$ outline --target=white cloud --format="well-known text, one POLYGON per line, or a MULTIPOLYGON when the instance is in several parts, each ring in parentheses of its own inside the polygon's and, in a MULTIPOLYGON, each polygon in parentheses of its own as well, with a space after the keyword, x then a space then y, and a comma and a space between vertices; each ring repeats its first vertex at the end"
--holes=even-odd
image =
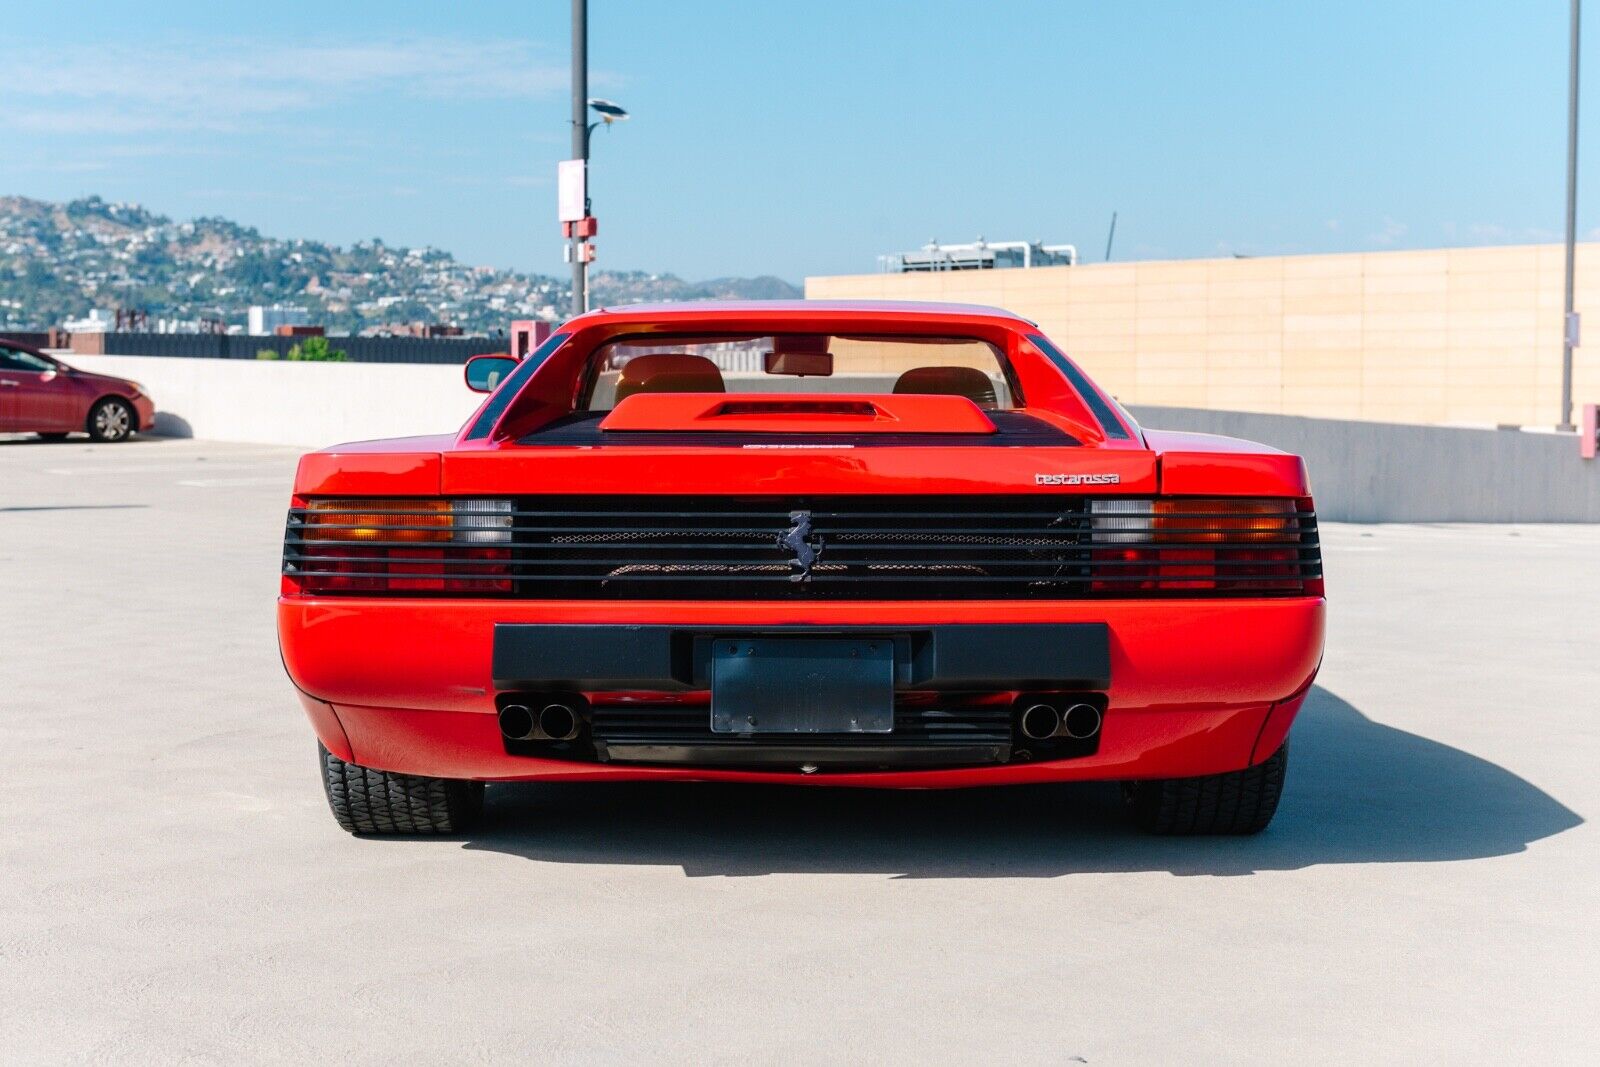
POLYGON ((1534 243, 1556 240, 1559 236, 1557 232, 1544 227, 1522 226, 1510 226, 1499 223, 1471 223, 1466 228, 1467 235, 1475 243, 1487 244, 1534 243))
POLYGON ((565 63, 552 63, 532 41, 401 40, 315 45, 266 44, 228 40, 178 41, 159 46, 111 45, 7 49, 7 68, 0 83, 0 125, 37 133, 145 133, 157 131, 229 132, 258 125, 268 117, 306 111, 368 94, 446 100, 525 99, 560 91, 569 79, 565 63))
POLYGON ((1385 215, 1381 229, 1369 234, 1367 239, 1373 246, 1382 248, 1396 246, 1406 235, 1409 229, 1406 224, 1385 215))

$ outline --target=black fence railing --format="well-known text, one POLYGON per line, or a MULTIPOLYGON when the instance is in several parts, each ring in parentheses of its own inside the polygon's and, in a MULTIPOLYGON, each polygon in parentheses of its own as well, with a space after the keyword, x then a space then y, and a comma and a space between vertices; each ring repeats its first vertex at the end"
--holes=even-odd
MULTIPOLYGON (((266 336, 108 332, 103 335, 99 351, 105 354, 199 358, 256 359, 260 350, 269 349, 285 357, 290 347, 306 339, 294 337, 266 336)), ((473 355, 505 351, 509 341, 504 337, 415 338, 411 337, 346 337, 332 336, 327 338, 331 348, 343 350, 351 362, 460 364, 473 355)))
POLYGON ((52 339, 50 333, 39 331, 0 331, 0 343, 11 341, 23 345, 39 348, 51 347, 52 339))

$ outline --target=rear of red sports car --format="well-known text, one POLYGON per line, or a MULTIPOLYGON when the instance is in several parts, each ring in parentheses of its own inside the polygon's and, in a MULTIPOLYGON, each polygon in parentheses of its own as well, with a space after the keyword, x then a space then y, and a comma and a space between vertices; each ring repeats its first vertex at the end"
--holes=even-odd
POLYGON ((1120 781, 1139 825, 1163 833, 1254 833, 1270 821, 1285 778, 1288 730, 1314 678, 1321 654, 1324 604, 1316 521, 1301 460, 1246 441, 1144 430, 1029 322, 993 309, 911 304, 785 303, 636 307, 579 316, 524 361, 468 367, 468 380, 494 391, 458 435, 345 445, 303 457, 288 518, 278 621, 283 658, 319 737, 327 796, 342 826, 357 833, 459 833, 478 816, 485 781, 710 780, 922 788, 1107 779, 1120 781))

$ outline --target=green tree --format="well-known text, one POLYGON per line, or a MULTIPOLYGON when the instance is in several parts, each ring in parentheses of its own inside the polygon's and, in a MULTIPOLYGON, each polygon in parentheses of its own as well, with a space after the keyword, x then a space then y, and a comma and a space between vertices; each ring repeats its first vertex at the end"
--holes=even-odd
POLYGON ((312 336, 290 347, 286 358, 292 361, 342 362, 348 360, 345 350, 332 348, 325 337, 312 336))
POLYGON ((332 348, 325 337, 312 336, 292 345, 284 356, 280 357, 275 350, 268 348, 259 349, 255 357, 259 360, 275 360, 283 358, 289 361, 341 362, 349 360, 345 350, 332 348))

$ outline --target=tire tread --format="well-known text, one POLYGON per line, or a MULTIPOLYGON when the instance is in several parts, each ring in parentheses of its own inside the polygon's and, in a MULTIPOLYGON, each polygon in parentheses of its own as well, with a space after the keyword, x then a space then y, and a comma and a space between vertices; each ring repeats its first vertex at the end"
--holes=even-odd
POLYGON ((369 768, 341 760, 319 744, 319 762, 329 806, 338 824, 349 833, 360 835, 451 835, 468 831, 481 816, 484 783, 399 774, 369 768))
POLYGON ((1263 762, 1238 771, 1195 777, 1134 782, 1128 790, 1128 799, 1135 820, 1142 829, 1155 834, 1179 836, 1210 835, 1247 835, 1261 832, 1272 820, 1280 799, 1286 775, 1288 755, 1287 742, 1263 762))

